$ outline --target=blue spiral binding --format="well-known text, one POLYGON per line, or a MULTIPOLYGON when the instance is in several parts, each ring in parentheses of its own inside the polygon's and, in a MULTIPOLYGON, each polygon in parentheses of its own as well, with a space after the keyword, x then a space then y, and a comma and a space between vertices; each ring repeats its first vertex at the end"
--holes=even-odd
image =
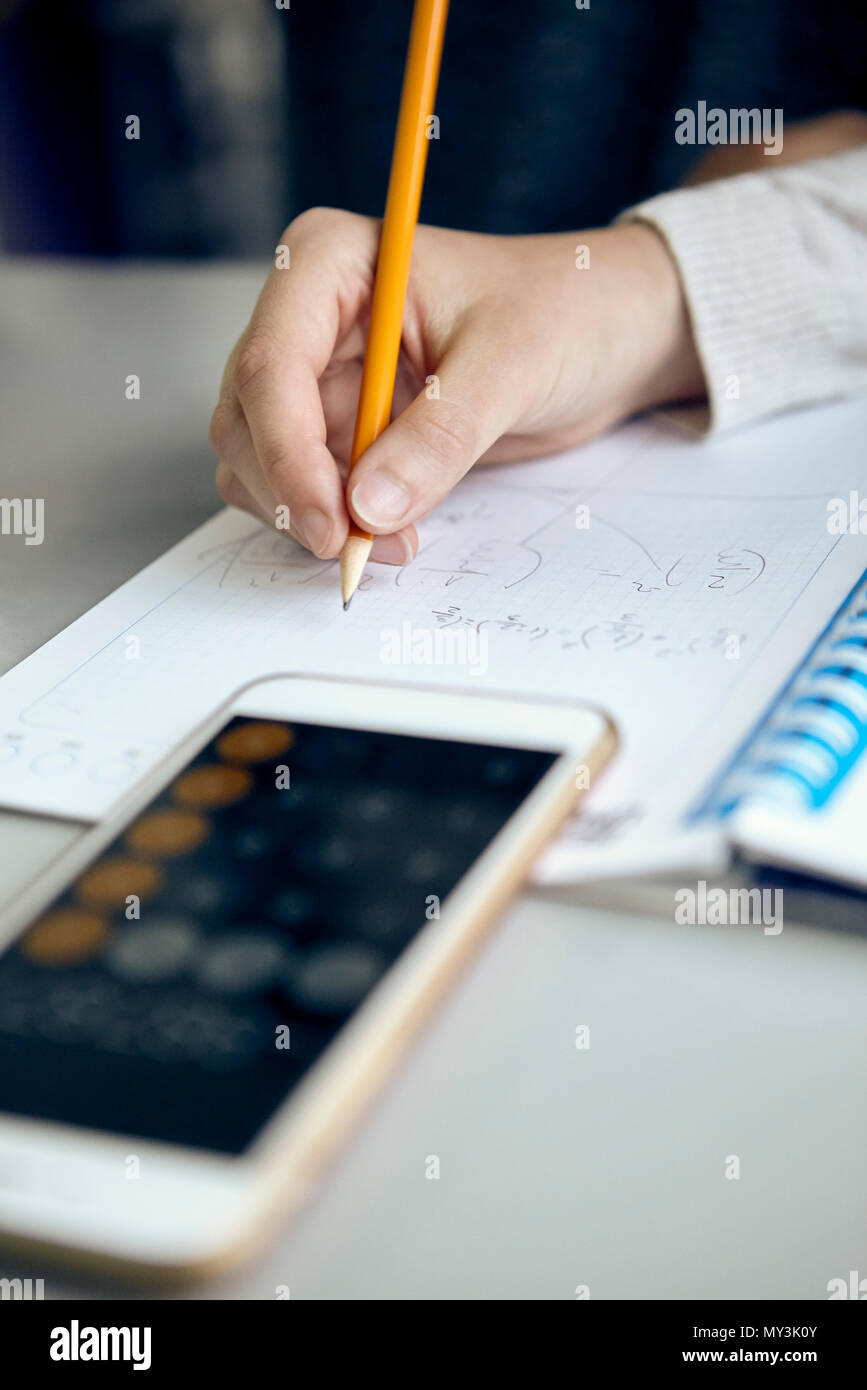
POLYGON ((780 802, 803 810, 818 809, 830 799, 867 747, 867 571, 808 653, 800 668, 691 817, 727 816, 746 799, 780 802))

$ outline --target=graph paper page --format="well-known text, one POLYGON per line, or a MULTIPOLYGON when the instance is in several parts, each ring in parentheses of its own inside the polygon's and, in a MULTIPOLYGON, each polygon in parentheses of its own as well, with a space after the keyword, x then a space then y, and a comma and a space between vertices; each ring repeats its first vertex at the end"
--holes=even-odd
POLYGON ((226 509, 0 679, 0 805, 81 819, 99 819, 165 751, 243 683, 272 673, 320 673, 561 698, 599 706, 617 723, 621 742, 617 756, 541 868, 546 877, 582 878, 653 866, 671 852, 684 815, 720 764, 733 751, 866 566, 865 537, 828 530, 829 501, 859 486, 867 412, 865 402, 849 402, 777 421, 719 441, 697 442, 657 420, 638 422, 586 448, 526 464, 475 468, 422 527, 419 557, 404 570, 371 564, 348 614, 342 611, 336 562, 318 562, 283 535, 226 509))

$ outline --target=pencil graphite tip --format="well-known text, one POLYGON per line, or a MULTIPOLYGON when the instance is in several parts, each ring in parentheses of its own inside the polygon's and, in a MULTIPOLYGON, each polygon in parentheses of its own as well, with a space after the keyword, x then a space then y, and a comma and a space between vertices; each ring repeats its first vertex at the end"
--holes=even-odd
POLYGON ((343 604, 343 608, 344 612, 348 611, 351 601, 351 595, 350 598, 346 599, 343 604))

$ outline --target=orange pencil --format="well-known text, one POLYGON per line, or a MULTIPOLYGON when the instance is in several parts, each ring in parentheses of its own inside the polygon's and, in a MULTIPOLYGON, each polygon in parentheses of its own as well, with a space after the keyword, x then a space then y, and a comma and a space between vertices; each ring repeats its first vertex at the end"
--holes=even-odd
MULTIPOLYGON (((350 463, 350 473, 358 459, 389 424, 401 338, 403 311, 428 150, 426 124, 433 111, 449 0, 415 0, 372 302, 369 328, 350 463)), ((340 557, 342 598, 346 609, 360 581, 373 541, 373 536, 352 523, 340 557)))

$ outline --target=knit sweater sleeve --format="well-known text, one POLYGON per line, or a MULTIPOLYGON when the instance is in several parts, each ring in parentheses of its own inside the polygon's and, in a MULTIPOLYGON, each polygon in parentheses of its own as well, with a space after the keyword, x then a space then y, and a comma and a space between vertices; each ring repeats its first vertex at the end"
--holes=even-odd
POLYGON ((703 424, 712 433, 735 428, 777 411, 867 391, 867 145, 837 155, 779 169, 746 174, 654 197, 624 212, 619 220, 639 220, 656 227, 678 265, 707 388, 708 407, 703 424))

